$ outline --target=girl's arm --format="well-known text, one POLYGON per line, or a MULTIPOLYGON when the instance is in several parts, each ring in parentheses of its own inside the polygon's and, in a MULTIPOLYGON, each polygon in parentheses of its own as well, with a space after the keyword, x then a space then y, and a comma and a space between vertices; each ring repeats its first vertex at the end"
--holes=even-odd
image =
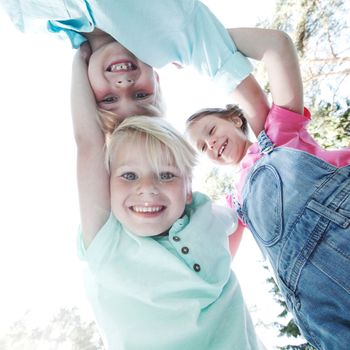
POLYGON ((261 120, 265 121, 270 109, 266 94, 256 80, 253 75, 250 75, 240 83, 231 94, 234 100, 244 112, 244 115, 247 119, 249 125, 255 135, 257 136, 261 130, 261 120))
MULTIPOLYGON (((274 104, 298 113, 303 113, 303 90, 299 64, 297 54, 294 46, 290 38, 286 33, 277 30, 254 28, 237 28, 228 30, 237 47, 243 54, 253 59, 261 61, 264 63, 267 70, 269 83, 272 97, 274 104)), ((249 121, 253 127, 255 134, 259 133, 264 127, 266 116, 262 113, 253 121, 249 121)), ((242 86, 241 93, 244 93, 244 86, 242 86)))
POLYGON ((77 52, 73 61, 71 92, 71 105, 73 121, 74 134, 77 147, 77 177, 80 209, 81 221, 84 243, 87 248, 98 231, 106 221, 110 212, 109 176, 105 167, 104 160, 104 149, 105 139, 97 121, 97 113, 95 101, 88 79, 86 58, 88 45, 84 44, 77 52))
POLYGON ((232 233, 229 237, 229 247, 232 258, 234 258, 236 255, 242 239, 243 232, 245 228, 245 227, 239 220, 237 228, 234 233, 232 233))

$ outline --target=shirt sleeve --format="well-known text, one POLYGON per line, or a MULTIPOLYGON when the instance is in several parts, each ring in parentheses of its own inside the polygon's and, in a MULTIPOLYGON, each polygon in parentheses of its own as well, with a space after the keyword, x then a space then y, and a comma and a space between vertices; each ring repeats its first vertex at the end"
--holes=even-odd
POLYGON ((37 33, 47 33, 51 32, 56 33, 58 38, 63 39, 68 37, 71 41, 73 47, 77 48, 87 39, 77 32, 88 32, 92 31, 94 27, 92 18, 89 12, 88 6, 86 2, 82 1, 48 0, 30 0, 22 1, 16 0, 14 1, 4 1, 0 4, 16 28, 22 32, 37 33))
POLYGON ((120 237, 121 227, 120 223, 116 220, 112 213, 106 222, 98 232, 95 237, 86 249, 84 245, 82 232, 81 227, 79 227, 77 239, 77 251, 78 257, 82 260, 87 262, 91 268, 91 269, 96 270, 101 268, 101 266, 105 264, 117 249, 119 242, 120 237))
POLYGON ((280 145, 287 141, 294 136, 294 135, 302 130, 306 130, 308 124, 311 118, 311 114, 307 108, 304 108, 304 113, 300 114, 284 108, 273 104, 271 108, 265 123, 265 129, 268 135, 276 144, 276 145, 280 145))
POLYGON ((193 37, 192 64, 196 69, 212 78, 218 86, 227 92, 231 92, 234 88, 252 72, 253 67, 248 58, 238 51, 234 42, 226 29, 222 24, 210 11, 205 5, 199 2, 197 8, 194 12, 194 16, 190 30, 188 35, 193 37))
POLYGON ((215 231, 220 232, 225 232, 227 236, 236 230, 238 222, 237 215, 235 211, 224 206, 213 203, 208 196, 202 193, 198 192, 194 192, 191 204, 187 205, 186 210, 190 218, 191 226, 191 230, 196 232, 200 232, 204 229, 208 230, 215 222, 215 231))

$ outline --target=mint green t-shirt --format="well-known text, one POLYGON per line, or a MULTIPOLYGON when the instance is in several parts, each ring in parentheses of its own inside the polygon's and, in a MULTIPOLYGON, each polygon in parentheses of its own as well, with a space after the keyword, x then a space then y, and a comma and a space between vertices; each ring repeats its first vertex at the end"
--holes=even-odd
POLYGON ((125 230, 112 214, 86 250, 80 234, 78 244, 80 257, 88 263, 85 273, 86 290, 107 349, 116 350, 224 350, 232 349, 243 350, 263 349, 257 338, 237 280, 231 269, 231 259, 228 247, 228 235, 233 231, 236 218, 234 213, 225 208, 214 206, 206 196, 195 192, 192 204, 186 207, 186 214, 173 225, 167 236, 153 238, 136 236, 125 230))
POLYGON ((252 66, 248 59, 239 52, 227 31, 209 9, 202 2, 194 0, 74 0, 28 0, 13 2, 9 1, 2 4, 15 25, 22 31, 47 30, 56 33, 63 33, 68 36, 75 48, 79 47, 86 39, 81 33, 90 32, 96 27, 108 33, 141 60, 153 67, 160 68, 172 62, 176 62, 185 66, 190 64, 201 73, 210 77, 225 90, 230 92, 244 79, 252 72, 252 66))

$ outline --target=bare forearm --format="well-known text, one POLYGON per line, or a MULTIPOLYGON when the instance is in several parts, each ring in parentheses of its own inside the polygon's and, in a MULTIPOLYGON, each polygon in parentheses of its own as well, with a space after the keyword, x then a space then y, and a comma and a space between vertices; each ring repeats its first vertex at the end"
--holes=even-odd
POLYGON ((265 120, 270 108, 266 95, 256 80, 251 74, 246 79, 242 81, 232 93, 233 100, 237 103, 244 112, 244 114, 254 134, 257 136, 264 127, 265 120))
POLYGON ((297 112, 302 113, 303 109, 303 92, 302 83, 298 59, 294 46, 290 38, 286 33, 277 30, 253 28, 235 28, 228 31, 235 42, 238 49, 248 57, 264 62, 267 71, 273 102, 278 105, 297 112))
POLYGON ((71 103, 74 132, 77 148, 77 177, 81 218, 81 223, 84 241, 86 247, 90 244, 98 231, 107 220, 110 210, 109 176, 104 163, 104 147, 105 139, 97 121, 95 100, 90 85, 87 74, 87 65, 79 50, 74 58, 73 65, 71 91, 71 103))
POLYGON ((71 97, 71 109, 73 121, 74 133, 77 144, 79 148, 83 143, 88 143, 92 142, 94 146, 100 145, 103 146, 104 142, 104 136, 97 122, 97 111, 95 99, 88 79, 86 58, 82 55, 80 51, 78 50, 74 58, 72 68, 71 97))

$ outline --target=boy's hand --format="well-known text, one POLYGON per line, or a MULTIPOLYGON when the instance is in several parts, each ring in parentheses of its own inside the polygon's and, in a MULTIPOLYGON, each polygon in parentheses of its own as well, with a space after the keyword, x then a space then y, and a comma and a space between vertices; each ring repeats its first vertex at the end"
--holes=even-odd
POLYGON ((88 64, 90 57, 92 53, 92 51, 89 43, 86 41, 81 45, 79 49, 79 53, 82 59, 88 64))

